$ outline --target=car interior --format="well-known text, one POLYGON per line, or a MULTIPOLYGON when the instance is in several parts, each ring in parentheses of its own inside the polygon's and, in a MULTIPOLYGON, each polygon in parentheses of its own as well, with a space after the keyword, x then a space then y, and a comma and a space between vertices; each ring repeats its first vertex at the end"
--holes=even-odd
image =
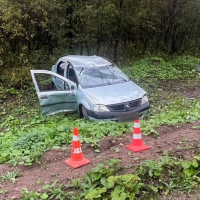
POLYGON ((74 82, 74 84, 75 82, 78 87, 78 81, 75 73, 72 67, 69 67, 68 70, 68 79, 74 82))

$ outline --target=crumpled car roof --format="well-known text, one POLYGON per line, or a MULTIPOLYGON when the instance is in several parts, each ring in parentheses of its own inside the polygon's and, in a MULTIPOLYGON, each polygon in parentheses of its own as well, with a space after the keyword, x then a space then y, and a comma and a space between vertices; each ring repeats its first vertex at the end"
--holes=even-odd
POLYGON ((59 63, 61 61, 66 62, 68 61, 73 64, 74 67, 84 67, 82 68, 89 67, 98 67, 112 65, 114 64, 105 59, 101 57, 97 56, 89 56, 73 55, 68 55, 70 56, 66 56, 59 59, 57 63, 59 63))

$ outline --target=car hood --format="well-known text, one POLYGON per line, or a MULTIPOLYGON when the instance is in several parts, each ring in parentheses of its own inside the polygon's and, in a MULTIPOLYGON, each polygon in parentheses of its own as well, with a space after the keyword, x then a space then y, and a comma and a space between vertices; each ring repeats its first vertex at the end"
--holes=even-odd
POLYGON ((84 92, 93 100, 95 104, 102 104, 107 105, 120 103, 134 100, 142 97, 145 93, 145 91, 133 82, 132 81, 128 81, 128 82, 117 84, 99 87, 91 88, 84 89, 84 92))

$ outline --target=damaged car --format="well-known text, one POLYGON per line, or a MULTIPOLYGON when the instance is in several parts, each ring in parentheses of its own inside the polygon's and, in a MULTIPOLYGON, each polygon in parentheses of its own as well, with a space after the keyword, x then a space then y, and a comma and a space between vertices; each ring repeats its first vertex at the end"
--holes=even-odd
POLYGON ((60 58, 55 65, 53 65, 51 71, 43 70, 31 70, 31 74, 38 97, 42 112, 42 114, 50 115, 60 112, 68 112, 77 111, 81 117, 84 117, 87 121, 88 119, 95 120, 104 120, 125 121, 129 121, 139 117, 142 118, 148 115, 150 106, 146 92, 140 87, 132 81, 113 63, 104 58, 97 56, 85 56, 71 55, 60 58))

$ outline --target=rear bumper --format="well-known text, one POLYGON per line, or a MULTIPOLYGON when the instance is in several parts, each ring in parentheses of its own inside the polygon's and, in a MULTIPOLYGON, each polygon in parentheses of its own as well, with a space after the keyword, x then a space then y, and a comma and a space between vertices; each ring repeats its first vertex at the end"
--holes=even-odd
POLYGON ((148 115, 150 106, 149 103, 145 103, 147 104, 142 105, 135 109, 130 111, 116 112, 108 111, 110 112, 96 112, 89 110, 87 110, 88 115, 90 119, 95 120, 111 120, 118 121, 119 117, 123 115, 135 113, 137 113, 137 117, 138 116, 141 118, 143 118, 148 115))

